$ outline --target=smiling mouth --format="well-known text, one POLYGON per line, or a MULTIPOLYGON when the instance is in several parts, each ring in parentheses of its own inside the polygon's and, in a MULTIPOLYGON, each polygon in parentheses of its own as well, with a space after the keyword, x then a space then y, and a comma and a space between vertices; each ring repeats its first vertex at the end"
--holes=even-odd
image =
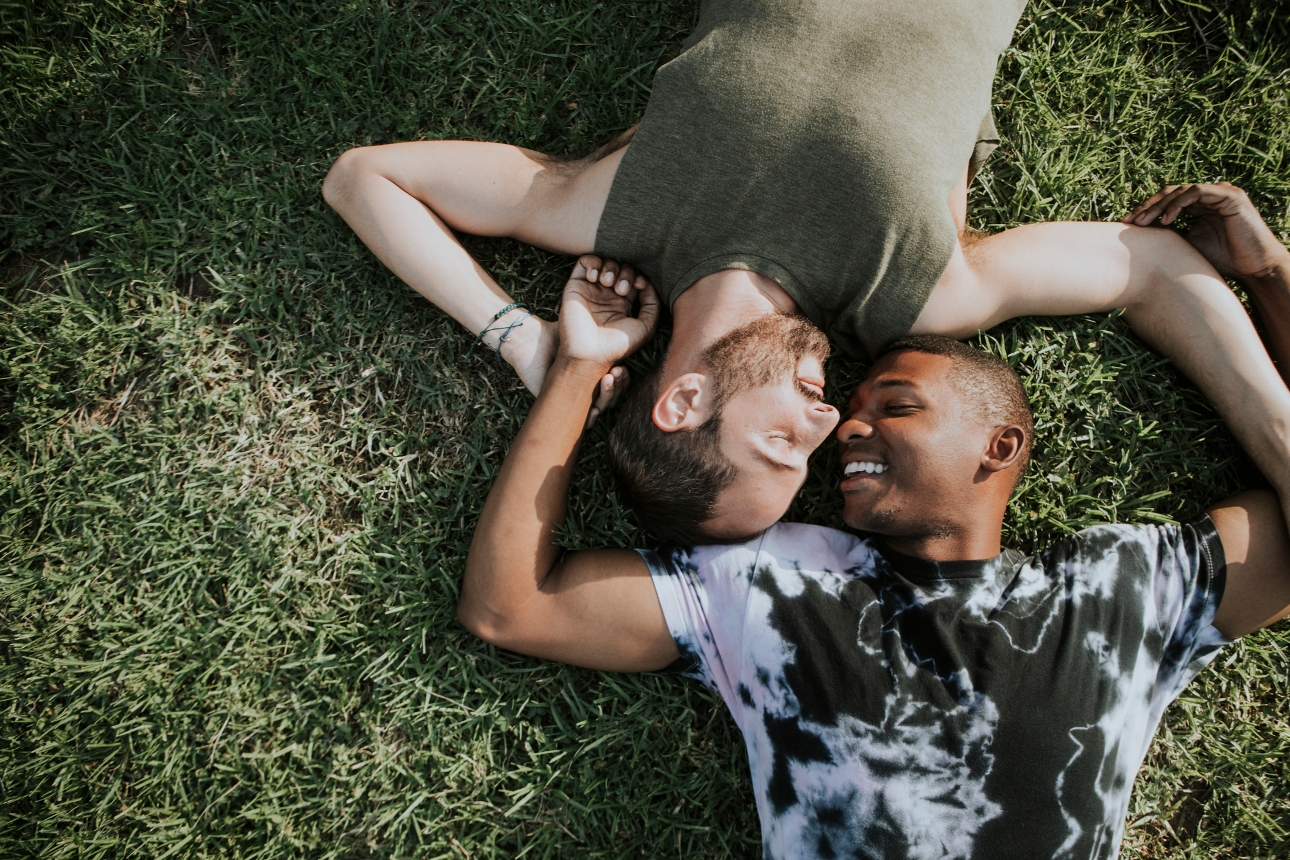
POLYGON ((885 464, 868 461, 854 461, 844 465, 843 473, 845 477, 850 477, 860 473, 871 474, 880 474, 885 472, 889 467, 885 464))

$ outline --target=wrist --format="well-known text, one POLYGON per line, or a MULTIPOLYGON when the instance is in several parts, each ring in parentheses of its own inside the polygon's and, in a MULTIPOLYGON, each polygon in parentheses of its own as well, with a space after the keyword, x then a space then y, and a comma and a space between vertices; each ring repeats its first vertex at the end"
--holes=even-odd
POLYGON ((592 382, 597 382, 612 369, 613 364, 600 361, 571 356, 558 352, 550 371, 551 375, 564 379, 592 382))
POLYGON ((1285 290, 1290 289, 1290 250, 1284 250, 1273 264, 1263 271, 1241 278, 1251 290, 1285 290))

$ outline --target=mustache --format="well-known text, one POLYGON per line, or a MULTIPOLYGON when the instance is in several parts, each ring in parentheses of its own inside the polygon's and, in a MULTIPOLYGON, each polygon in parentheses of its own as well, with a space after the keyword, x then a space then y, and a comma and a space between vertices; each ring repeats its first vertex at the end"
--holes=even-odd
POLYGON ((876 446, 872 446, 868 445, 863 442, 846 442, 839 445, 839 454, 844 459, 852 455, 868 455, 880 459, 884 462, 886 462, 885 452, 876 446))

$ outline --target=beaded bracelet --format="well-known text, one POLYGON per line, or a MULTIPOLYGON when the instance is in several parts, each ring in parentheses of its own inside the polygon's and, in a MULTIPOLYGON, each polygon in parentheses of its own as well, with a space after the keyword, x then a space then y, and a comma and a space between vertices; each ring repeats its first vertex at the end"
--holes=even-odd
POLYGON ((485 335, 494 331, 502 331, 497 347, 493 350, 497 355, 499 368, 504 368, 504 363, 500 356, 500 348, 508 339, 512 331, 532 315, 531 309, 525 302, 512 302, 501 309, 494 315, 488 324, 476 337, 460 361, 464 363, 469 360, 475 348, 482 343, 488 348, 493 349, 484 340, 485 335), (529 312, 524 314, 508 325, 493 327, 493 324, 512 311, 521 308, 529 312))

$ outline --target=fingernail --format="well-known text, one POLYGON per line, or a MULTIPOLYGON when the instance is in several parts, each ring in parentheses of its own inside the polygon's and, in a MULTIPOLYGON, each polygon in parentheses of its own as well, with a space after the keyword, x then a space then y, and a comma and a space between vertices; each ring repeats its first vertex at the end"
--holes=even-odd
POLYGON ((596 281, 598 278, 599 270, 595 269, 590 269, 587 276, 589 281, 596 281))

